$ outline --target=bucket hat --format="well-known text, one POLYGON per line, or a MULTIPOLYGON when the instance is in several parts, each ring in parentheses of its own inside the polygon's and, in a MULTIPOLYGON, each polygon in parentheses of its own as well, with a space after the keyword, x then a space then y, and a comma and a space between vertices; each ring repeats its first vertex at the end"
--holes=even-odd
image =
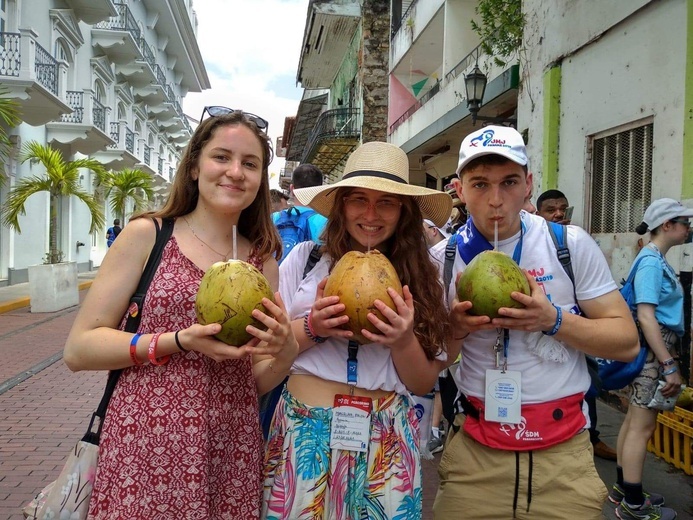
POLYGON ((347 160, 341 180, 333 184, 296 189, 293 194, 301 204, 312 208, 328 218, 334 205, 337 189, 342 187, 365 188, 403 196, 413 197, 418 205, 423 216, 434 222, 437 227, 443 227, 449 218, 452 210, 452 198, 447 193, 419 186, 409 184, 409 161, 405 152, 397 146, 383 142, 368 142, 358 147, 347 160))

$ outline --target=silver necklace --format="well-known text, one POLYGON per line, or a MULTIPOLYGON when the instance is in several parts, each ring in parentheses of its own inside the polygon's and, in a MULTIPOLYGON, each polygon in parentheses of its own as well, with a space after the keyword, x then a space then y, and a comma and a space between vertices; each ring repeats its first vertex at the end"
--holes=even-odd
POLYGON ((187 225, 194 236, 198 240, 216 254, 223 258, 225 262, 228 261, 229 257, 233 250, 233 247, 225 254, 220 253, 209 245, 208 243, 198 236, 187 217, 183 217, 187 225))

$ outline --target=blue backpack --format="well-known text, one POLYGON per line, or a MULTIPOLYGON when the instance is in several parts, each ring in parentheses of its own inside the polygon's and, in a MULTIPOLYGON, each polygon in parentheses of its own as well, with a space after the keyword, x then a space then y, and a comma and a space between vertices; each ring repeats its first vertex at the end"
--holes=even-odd
POLYGON ((295 207, 291 207, 280 212, 275 225, 282 239, 283 245, 283 251, 281 259, 279 259, 279 265, 285 259, 296 244, 302 242, 312 239, 309 224, 309 220, 316 212, 312 209, 304 209, 300 210, 295 207))

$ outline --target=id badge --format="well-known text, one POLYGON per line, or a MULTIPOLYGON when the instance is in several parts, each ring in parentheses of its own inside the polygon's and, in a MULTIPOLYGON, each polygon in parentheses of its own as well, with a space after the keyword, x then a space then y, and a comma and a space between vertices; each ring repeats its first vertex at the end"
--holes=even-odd
POLYGON ((489 369, 486 373, 485 421, 514 424, 519 424, 521 420, 521 372, 508 370, 504 371, 489 369))
POLYGON ((334 405, 331 425, 330 448, 359 452, 367 452, 370 436, 370 422, 372 406, 372 400, 368 397, 345 395, 336 395, 334 405))

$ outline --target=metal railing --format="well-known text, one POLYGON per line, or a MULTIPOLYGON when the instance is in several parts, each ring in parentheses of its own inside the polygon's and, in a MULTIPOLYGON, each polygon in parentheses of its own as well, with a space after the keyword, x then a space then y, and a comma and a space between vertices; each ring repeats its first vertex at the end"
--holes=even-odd
POLYGON ((106 109, 101 102, 94 98, 92 99, 93 107, 93 111, 92 113, 94 126, 98 128, 103 132, 105 132, 106 113, 106 109))
POLYGON ((57 96, 58 92, 58 64, 56 59, 37 42, 35 42, 36 50, 36 62, 35 66, 37 81, 52 93, 57 96))
POLYGON ((305 157, 319 140, 331 137, 346 137, 359 135, 360 131, 360 124, 359 120, 360 110, 357 108, 342 108, 327 111, 320 115, 311 133, 308 138, 303 151, 303 157, 305 157))
POLYGON ((114 3, 118 14, 114 17, 110 17, 108 20, 100 22, 94 26, 100 29, 128 31, 138 43, 141 37, 141 32, 135 18, 127 5, 122 3, 114 3))
POLYGON ((481 48, 482 43, 475 48, 448 72, 445 76, 445 84, 449 83, 457 77, 463 72, 478 62, 482 52, 481 48))
POLYGON ((134 155, 135 133, 130 128, 126 126, 125 129, 125 149, 129 152, 134 155))
POLYGON ((66 102, 73 110, 73 112, 69 114, 62 114, 60 120, 67 123, 82 123, 84 114, 84 91, 66 91, 66 102))
POLYGON ((150 66, 153 70, 156 63, 155 55, 146 41, 145 38, 141 37, 138 41, 138 45, 144 59, 150 66))
POLYGON ((166 81, 166 77, 164 72, 160 65, 156 64, 154 66, 154 72, 157 79, 157 82, 164 90, 167 84, 166 81))
POLYGON ((144 149, 143 154, 144 164, 149 165, 151 156, 151 147, 145 144, 143 147, 144 149))
POLYGON ((0 76, 6 76, 17 77, 20 75, 21 61, 20 40, 22 36, 18 33, 0 32, 0 76))
POLYGON ((120 126, 120 122, 111 122, 110 125, 110 134, 109 132, 110 137, 115 143, 108 147, 114 149, 118 148, 120 132, 119 133, 120 126))
POLYGON ((430 89, 420 98, 403 114, 395 121, 390 126, 390 133, 394 132, 402 123, 408 119, 417 111, 440 91, 440 80, 438 80, 434 86, 430 89))
POLYGON ((163 176, 163 167, 164 161, 163 157, 160 156, 158 159, 158 173, 163 176))

